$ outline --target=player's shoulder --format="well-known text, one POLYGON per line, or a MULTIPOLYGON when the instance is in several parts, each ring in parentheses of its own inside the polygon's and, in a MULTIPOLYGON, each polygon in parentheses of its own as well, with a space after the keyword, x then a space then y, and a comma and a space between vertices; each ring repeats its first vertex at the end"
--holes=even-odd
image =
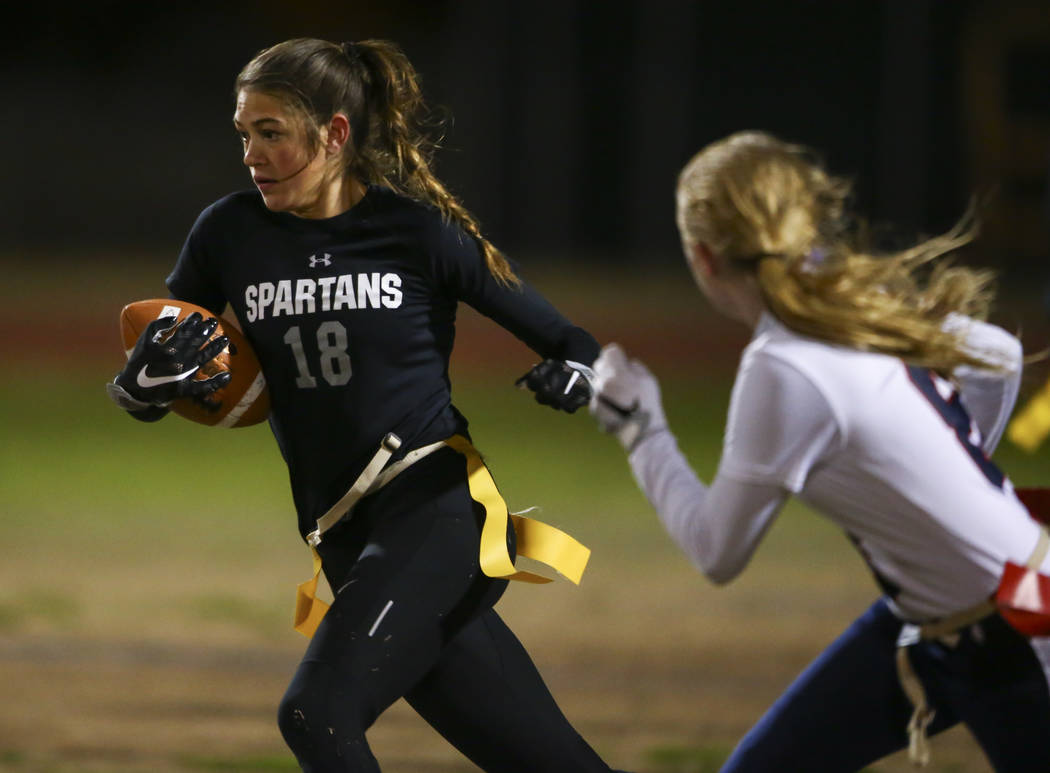
POLYGON ((361 209, 361 214, 366 217, 396 218, 406 224, 421 227, 430 226, 441 220, 441 214, 434 205, 417 199, 386 186, 373 184, 369 186, 366 196, 357 206, 361 209))
POLYGON ((944 329, 959 334, 962 338, 967 351, 985 361, 997 370, 1017 373, 1023 368, 1023 348, 1019 339, 1001 327, 988 322, 953 313, 948 315, 944 323, 944 329))
POLYGON ((224 196, 203 209, 197 219, 195 226, 196 230, 216 228, 225 229, 240 223, 257 221, 260 216, 265 216, 265 206, 259 193, 253 190, 241 190, 224 196))
POLYGON ((825 393, 854 388, 860 385, 881 382, 900 369, 900 361, 888 355, 870 352, 808 336, 793 330, 767 312, 762 317, 742 359, 741 369, 765 374, 769 378, 794 378, 801 376, 825 393))
POLYGON ((764 312, 744 353, 745 360, 761 361, 768 359, 784 360, 789 362, 797 360, 820 359, 834 356, 840 347, 836 347, 828 342, 798 333, 785 325, 771 313, 764 312))
POLYGON ((389 222, 397 225, 397 230, 403 237, 415 242, 416 247, 441 263, 449 261, 457 263, 463 260, 473 261, 477 259, 479 249, 476 239, 464 231, 460 225, 431 203, 422 201, 382 188, 372 204, 376 209, 390 214, 389 222))

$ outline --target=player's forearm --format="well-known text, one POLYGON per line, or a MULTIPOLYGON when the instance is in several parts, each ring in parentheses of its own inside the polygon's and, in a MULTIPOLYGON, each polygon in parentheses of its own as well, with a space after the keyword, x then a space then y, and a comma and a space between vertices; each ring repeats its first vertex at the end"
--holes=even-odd
POLYGON ((591 366, 600 353, 600 345, 588 331, 572 323, 545 297, 527 282, 514 289, 505 288, 494 282, 486 282, 482 293, 465 297, 466 302, 507 330, 542 357, 564 361, 569 360, 591 366))
POLYGON ((579 362, 585 365, 591 366, 599 355, 600 347, 596 339, 586 329, 573 325, 563 330, 557 347, 558 353, 554 356, 559 359, 579 362))
POLYGON ((727 583, 743 571, 761 540, 787 498, 786 492, 779 485, 741 481, 718 474, 710 486, 700 481, 669 430, 661 429, 639 443, 628 457, 636 481, 655 509, 666 530, 694 565, 698 567, 711 582, 719 584, 727 583))
POLYGON ((710 487, 701 482, 681 451, 665 419, 658 381, 642 362, 629 359, 618 345, 610 344, 604 348, 595 366, 595 378, 599 385, 597 397, 591 402, 591 411, 604 431, 612 433, 628 453, 628 460, 637 483, 654 508, 668 533, 696 566, 714 583, 728 582, 744 568, 771 519, 783 502, 785 495, 780 486, 742 481, 719 474, 710 487))
POLYGON ((655 510, 666 531, 695 565, 707 575, 709 558, 704 548, 703 527, 708 488, 697 476, 680 450, 673 434, 668 429, 663 429, 646 438, 635 447, 628 458, 635 480, 655 510))

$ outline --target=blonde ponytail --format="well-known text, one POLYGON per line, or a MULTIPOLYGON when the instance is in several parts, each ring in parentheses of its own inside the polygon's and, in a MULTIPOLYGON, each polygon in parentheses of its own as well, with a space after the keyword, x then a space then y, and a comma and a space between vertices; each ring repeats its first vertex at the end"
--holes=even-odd
POLYGON ((785 143, 763 132, 741 132, 705 148, 683 169, 678 186, 678 221, 684 243, 704 243, 740 270, 753 272, 767 308, 786 326, 805 335, 860 349, 886 353, 945 373, 962 364, 984 367, 996 367, 963 346, 964 331, 944 323, 951 313, 984 319, 992 301, 992 273, 950 265, 944 258, 970 241, 977 231, 973 207, 951 231, 894 254, 876 254, 847 215, 848 181, 829 175, 806 148, 785 143))

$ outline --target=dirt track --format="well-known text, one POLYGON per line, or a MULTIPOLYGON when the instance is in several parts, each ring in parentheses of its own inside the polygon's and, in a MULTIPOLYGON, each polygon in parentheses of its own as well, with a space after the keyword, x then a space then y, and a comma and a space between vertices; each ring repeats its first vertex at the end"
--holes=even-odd
MULTIPOLYGON (((832 637, 838 624, 832 621, 850 595, 841 593, 751 626, 752 594, 771 595, 757 586, 725 600, 699 591, 687 567, 673 566, 665 575, 661 593, 632 573, 626 586, 608 575, 597 578, 585 595, 563 586, 552 593, 517 587, 499 608, 529 648, 563 708, 583 735, 612 763, 644 773, 713 773, 724 754, 819 647, 818 639, 832 637), (666 624, 660 632, 652 632, 651 604, 666 624), (618 605, 602 600, 619 595, 618 605)), ((124 635, 117 639, 52 635, 0 637, 0 676, 9 699, 0 704, 0 770, 32 773, 79 771, 115 773, 295 770, 273 721, 275 707, 301 652, 298 639, 283 639, 286 645, 196 642, 188 630, 181 641, 157 644, 124 635)), ((475 770, 406 707, 399 703, 380 718, 368 737, 388 773, 465 773, 475 770)), ((974 772, 987 770, 966 734, 955 732, 935 741, 935 771, 974 772)), ((901 759, 880 763, 874 770, 889 772, 912 769, 901 759)))

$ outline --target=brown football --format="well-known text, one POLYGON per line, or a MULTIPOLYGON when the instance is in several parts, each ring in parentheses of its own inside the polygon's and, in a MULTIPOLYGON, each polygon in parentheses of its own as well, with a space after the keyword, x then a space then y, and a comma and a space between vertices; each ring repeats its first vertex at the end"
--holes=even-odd
MULTIPOLYGON (((221 317, 212 338, 225 334, 233 344, 204 366, 193 378, 204 379, 227 370, 232 373, 230 383, 209 396, 210 400, 221 402, 218 410, 212 411, 189 398, 181 398, 172 403, 171 408, 177 414, 192 421, 210 426, 241 427, 252 425, 266 420, 270 409, 268 392, 258 359, 244 335, 233 322, 221 317)), ((120 331, 125 353, 130 354, 143 330, 156 318, 174 315, 180 321, 196 311, 206 319, 215 315, 206 309, 190 303, 169 299, 147 299, 126 305, 120 313, 120 331)))

